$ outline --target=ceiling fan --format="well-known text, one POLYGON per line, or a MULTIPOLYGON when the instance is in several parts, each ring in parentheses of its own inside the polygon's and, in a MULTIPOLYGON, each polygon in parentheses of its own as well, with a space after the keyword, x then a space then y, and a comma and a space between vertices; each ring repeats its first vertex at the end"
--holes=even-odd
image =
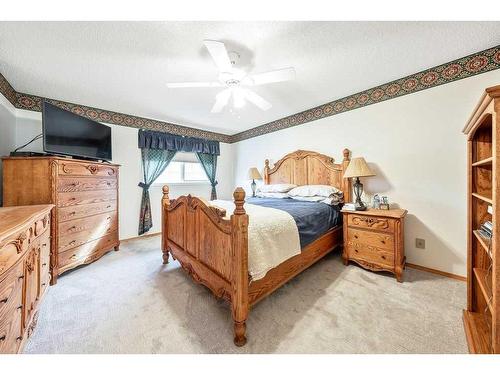
POLYGON ((249 87, 287 81, 295 79, 295 69, 292 67, 269 71, 256 74, 248 74, 241 69, 234 67, 239 55, 234 52, 228 52, 223 42, 210 40, 204 40, 204 44, 208 50, 219 71, 218 81, 209 82, 189 82, 167 83, 167 87, 172 88, 195 88, 218 87, 226 87, 216 95, 215 102, 211 110, 212 113, 220 113, 232 97, 234 105, 237 109, 243 107, 247 101, 252 103, 263 111, 270 109, 273 105, 249 88, 249 87))

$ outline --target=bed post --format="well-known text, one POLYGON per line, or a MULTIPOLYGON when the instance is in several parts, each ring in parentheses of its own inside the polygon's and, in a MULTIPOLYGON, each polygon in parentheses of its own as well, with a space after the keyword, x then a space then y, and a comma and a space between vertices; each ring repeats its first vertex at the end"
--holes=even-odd
POLYGON ((246 321, 248 314, 249 307, 248 296, 248 288, 249 284, 248 277, 248 217, 243 206, 245 202, 245 192, 241 187, 237 187, 233 194, 234 201, 236 208, 231 216, 232 236, 232 300, 232 312, 234 324, 234 343, 238 346, 243 346, 246 342, 246 321))
POLYGON ((264 182, 266 185, 269 184, 269 169, 270 171, 269 163, 269 159, 267 159, 265 160, 264 177, 264 182))
POLYGON ((346 149, 343 150, 343 154, 344 158, 342 162, 342 183, 344 195, 344 202, 351 202, 352 188, 351 183, 351 179, 347 178, 344 178, 343 176, 350 162, 350 150, 346 148, 346 149))
POLYGON ((168 214, 167 209, 170 204, 169 193, 169 189, 168 185, 164 185, 162 189, 163 193, 162 202, 162 234, 161 243, 163 255, 163 264, 168 264, 169 257, 169 253, 167 243, 167 236, 168 232, 167 224, 168 214))

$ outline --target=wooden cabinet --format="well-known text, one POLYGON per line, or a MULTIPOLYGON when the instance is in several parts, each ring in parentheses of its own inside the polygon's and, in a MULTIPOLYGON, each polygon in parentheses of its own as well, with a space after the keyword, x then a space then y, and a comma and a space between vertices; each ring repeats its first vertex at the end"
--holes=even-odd
POLYGON ((42 298, 49 284, 50 278, 49 268, 47 263, 50 256, 50 220, 52 205, 36 205, 32 206, 10 207, 0 208, 0 353, 16 353, 20 351, 36 326, 38 309, 42 298))
MULTIPOLYGON (((117 250, 119 246, 118 233, 118 183, 119 165, 56 157, 8 157, 3 159, 3 201, 5 206, 11 206, 50 203, 55 205, 52 215, 52 235, 51 246, 53 250, 50 258, 49 267, 52 274, 51 283, 56 284, 58 275, 79 265, 92 262, 112 249, 117 250)), ((37 256, 41 267, 47 263, 46 255, 41 248, 37 256)), ((40 286, 47 280, 40 280, 40 286)))
POLYGON ((350 260, 354 261, 363 267, 375 271, 386 271, 394 273, 398 281, 402 282, 402 273, 405 266, 404 245, 404 217, 408 211, 400 209, 386 210, 369 210, 365 211, 342 211, 343 215, 344 240, 343 257, 344 263, 347 265, 350 260))
POLYGON ((496 86, 486 89, 463 131, 467 135, 468 153, 468 192, 467 199, 468 205, 467 246, 468 250, 467 269, 467 308, 463 314, 464 326, 470 352, 480 354, 491 353, 500 354, 500 255, 498 237, 500 233, 500 213, 497 208, 500 201, 500 180, 498 176, 498 169, 500 158, 500 86, 496 86), (486 237, 479 230, 482 224, 489 220, 492 224, 492 238, 486 237))

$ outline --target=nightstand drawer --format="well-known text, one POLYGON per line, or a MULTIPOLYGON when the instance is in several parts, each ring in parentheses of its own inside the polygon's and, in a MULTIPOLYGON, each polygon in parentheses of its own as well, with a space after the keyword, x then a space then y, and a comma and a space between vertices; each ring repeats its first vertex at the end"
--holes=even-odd
POLYGON ((394 267, 394 252, 390 251, 367 244, 360 242, 347 240, 347 250, 349 258, 363 260, 371 263, 389 266, 390 267, 394 267))
POLYGON ((352 227, 360 227, 358 228, 377 230, 392 233, 394 232, 395 220, 390 218, 376 217, 363 215, 350 214, 348 217, 348 225, 352 227))
POLYGON ((363 243, 370 246, 374 246, 380 248, 393 252, 395 242, 393 234, 387 234, 378 232, 374 232, 365 230, 360 230, 349 228, 348 231, 348 241, 353 242, 358 242, 363 243))

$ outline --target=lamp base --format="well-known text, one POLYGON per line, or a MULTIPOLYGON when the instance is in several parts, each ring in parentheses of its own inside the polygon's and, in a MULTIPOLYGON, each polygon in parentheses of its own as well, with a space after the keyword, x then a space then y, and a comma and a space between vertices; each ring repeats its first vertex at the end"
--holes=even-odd
POLYGON ((356 179, 353 186, 355 195, 356 196, 355 205, 355 210, 358 211, 365 211, 367 208, 365 204, 363 203, 361 198, 363 191, 363 185, 360 181, 358 176, 356 179))
POLYGON ((256 183, 254 179, 253 178, 251 185, 252 193, 252 197, 256 197, 256 183))
POLYGON ((363 203, 361 201, 361 205, 360 203, 359 205, 357 201, 355 204, 355 210, 358 211, 363 211, 367 210, 367 206, 363 203))

